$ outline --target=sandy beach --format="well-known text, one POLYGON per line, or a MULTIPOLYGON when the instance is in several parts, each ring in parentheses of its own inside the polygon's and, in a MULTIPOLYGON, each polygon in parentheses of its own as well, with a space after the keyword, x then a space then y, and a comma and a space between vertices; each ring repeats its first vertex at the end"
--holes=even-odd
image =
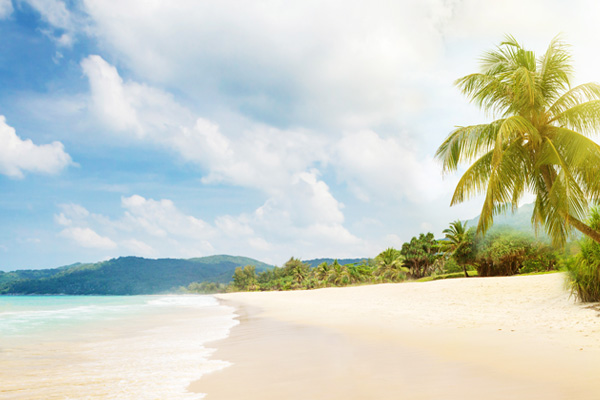
POLYGON ((238 293, 219 295, 221 301, 237 308, 241 324, 234 328, 228 338, 210 345, 217 348, 214 358, 233 362, 232 366, 205 376, 190 386, 190 390, 207 394, 207 399, 485 399, 600 399, 600 313, 596 304, 577 304, 565 288, 563 273, 535 276, 459 279, 419 283, 392 284, 286 292, 238 293))

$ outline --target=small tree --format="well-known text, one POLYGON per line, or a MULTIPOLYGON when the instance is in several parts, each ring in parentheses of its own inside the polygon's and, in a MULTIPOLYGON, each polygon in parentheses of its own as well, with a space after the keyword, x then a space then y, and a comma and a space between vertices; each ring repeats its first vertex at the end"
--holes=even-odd
POLYGON ((235 270, 233 277, 233 285, 236 290, 244 291, 247 290, 253 290, 257 289, 258 285, 255 269, 255 266, 246 265, 244 268, 238 267, 235 270))
POLYGON ((462 266, 464 271, 465 277, 469 277, 466 266, 474 261, 474 230, 467 230, 466 228, 467 224, 458 220, 451 223, 449 228, 448 228, 443 231, 446 240, 440 242, 440 249, 454 259, 458 265, 462 266))
POLYGON ((517 274, 523 266, 524 262, 530 257, 533 241, 531 237, 519 232, 507 230, 499 230, 488 233, 479 243, 477 247, 477 254, 476 267, 479 276, 507 276, 517 274))
POLYGON ((283 268, 284 272, 287 276, 291 276, 296 283, 301 284, 308 276, 310 272, 310 265, 304 263, 299 259, 292 257, 284 264, 283 268))
POLYGON ((409 268, 411 276, 414 278, 419 278, 428 275, 434 263, 439 256, 437 242, 434 238, 433 234, 430 232, 426 234, 421 233, 417 239, 417 237, 413 237, 410 242, 404 243, 400 252, 403 257, 404 257, 403 266, 409 268))
POLYGON ((336 286, 344 286, 348 285, 351 281, 349 273, 347 266, 339 264, 337 258, 332 264, 328 276, 328 282, 336 286))
POLYGON ((389 281, 394 282, 401 281, 405 279, 409 269, 403 266, 403 258, 401 252, 398 250, 390 247, 379 254, 375 259, 376 268, 374 274, 384 281, 389 281))

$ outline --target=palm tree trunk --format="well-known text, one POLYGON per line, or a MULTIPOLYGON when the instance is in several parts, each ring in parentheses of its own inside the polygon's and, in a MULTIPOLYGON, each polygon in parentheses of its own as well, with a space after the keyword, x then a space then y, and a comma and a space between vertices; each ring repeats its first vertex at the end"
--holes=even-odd
POLYGON ((463 268, 465 275, 465 277, 469 277, 467 270, 466 264, 463 264, 463 268))
POLYGON ((593 229, 584 223, 575 218, 571 216, 568 216, 568 220, 570 225, 571 225, 582 233, 598 243, 600 243, 600 232, 593 229))

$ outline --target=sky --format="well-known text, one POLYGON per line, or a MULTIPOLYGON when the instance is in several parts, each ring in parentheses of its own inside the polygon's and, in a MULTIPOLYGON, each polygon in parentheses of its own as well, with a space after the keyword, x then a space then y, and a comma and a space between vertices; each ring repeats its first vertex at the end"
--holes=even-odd
POLYGON ((465 0, 364 1, 100 0, 0 0, 0 270, 47 268, 124 256, 193 258, 215 254, 243 255, 281 266, 287 259, 373 257, 389 246, 398 247, 420 233, 432 231, 438 238, 451 221, 476 217, 481 209, 481 197, 450 208, 450 199, 460 174, 443 176, 434 151, 455 126, 471 125, 492 119, 467 102, 452 83, 458 78, 477 71, 480 55, 498 45, 508 33, 540 55, 557 34, 571 46, 575 71, 573 83, 600 81, 599 3, 592 1, 521 0, 493 1, 465 0))

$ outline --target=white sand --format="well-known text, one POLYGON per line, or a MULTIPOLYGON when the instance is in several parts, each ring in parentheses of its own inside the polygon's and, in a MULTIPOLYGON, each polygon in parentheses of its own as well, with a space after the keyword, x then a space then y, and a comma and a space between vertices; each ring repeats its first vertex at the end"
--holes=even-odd
MULTIPOLYGON (((323 328, 359 343, 377 345, 384 349, 410 351, 417 355, 412 361, 420 372, 406 380, 401 398, 446 399, 478 399, 490 388, 496 388, 484 398, 600 399, 600 320, 597 305, 576 303, 565 288, 563 273, 537 276, 457 279, 420 283, 387 284, 344 288, 331 288, 309 291, 242 293, 218 295, 220 299, 240 305, 260 309, 259 317, 300 325, 323 328)), ((266 375, 274 366, 254 364, 253 368, 264 368, 266 375)), ((254 331, 245 336, 260 335, 269 336, 269 332, 254 331)), ((369 361, 370 355, 362 356, 358 363, 369 361)), ((411 370, 401 372, 404 379, 411 374, 411 370)), ((330 393, 321 398, 339 398, 330 393)), ((384 357, 373 353, 373 359, 384 357)), ((379 394, 371 398, 384 398, 379 394)))
POLYGON ((291 322, 329 327, 352 331, 390 333, 421 328, 442 329, 463 329, 514 332, 571 348, 586 345, 600 350, 600 312, 594 309, 598 305, 577 303, 566 288, 564 274, 547 274, 549 275, 457 279, 418 283, 387 284, 342 288, 330 288, 308 291, 242 293, 223 294, 217 297, 260 308, 265 316, 291 322))

